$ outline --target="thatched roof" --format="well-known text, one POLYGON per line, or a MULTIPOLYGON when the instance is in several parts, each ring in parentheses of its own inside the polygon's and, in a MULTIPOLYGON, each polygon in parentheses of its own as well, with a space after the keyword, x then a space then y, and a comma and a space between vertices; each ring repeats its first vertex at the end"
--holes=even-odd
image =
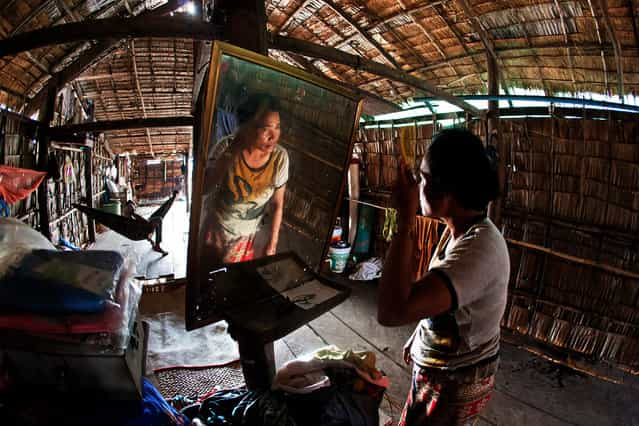
MULTIPOLYGON (((487 54, 494 54, 502 73, 501 84, 503 89, 518 87, 543 89, 546 94, 589 92, 612 94, 634 94, 639 84, 639 33, 637 29, 637 2, 616 0, 546 1, 521 0, 508 2, 459 0, 419 2, 404 0, 349 1, 327 0, 266 0, 268 30, 274 33, 331 47, 402 70, 452 94, 487 93, 487 54)), ((51 75, 65 70, 99 47, 111 47, 73 83, 78 96, 94 101, 97 120, 151 117, 188 114, 192 107, 194 42, 190 40, 154 39, 137 39, 120 43, 90 42, 55 45, 0 58, 0 103, 20 110, 40 93, 51 75)), ((166 4, 161 0, 9 0, 0 5, 0 36, 5 38, 35 29, 84 20, 139 15, 166 4)), ((396 103, 428 94, 411 86, 350 67, 273 49, 269 53, 278 59, 359 88, 396 103)), ((183 150, 189 139, 181 129, 150 132, 151 140, 172 144, 167 152, 183 150)), ((121 132, 107 135, 116 151, 127 150, 127 142, 148 139, 147 134, 121 132)), ((185 2, 168 1, 179 5, 185 2)))

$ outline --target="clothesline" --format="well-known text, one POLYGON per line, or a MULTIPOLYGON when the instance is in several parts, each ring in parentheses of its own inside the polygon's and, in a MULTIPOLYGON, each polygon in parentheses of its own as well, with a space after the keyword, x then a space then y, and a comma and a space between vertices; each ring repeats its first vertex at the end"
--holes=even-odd
POLYGON ((383 210, 387 210, 391 208, 390 207, 386 207, 358 200, 359 199, 354 199, 347 197, 346 196, 346 200, 369 206, 375 208, 383 210))
MULTIPOLYGON (((394 208, 388 207, 386 207, 371 203, 354 199, 347 197, 345 197, 346 200, 369 206, 375 208, 380 209, 385 211, 389 210, 394 208)), ((441 219, 437 218, 430 218, 435 220, 439 223, 444 223, 441 219)))

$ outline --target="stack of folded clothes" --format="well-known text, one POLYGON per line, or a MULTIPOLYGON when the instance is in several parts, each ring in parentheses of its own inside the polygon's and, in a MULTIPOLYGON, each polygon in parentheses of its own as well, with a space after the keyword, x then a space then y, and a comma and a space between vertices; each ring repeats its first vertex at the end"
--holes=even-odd
POLYGON ((0 391, 6 388, 23 388, 37 385, 61 388, 76 392, 95 389, 104 394, 140 395, 145 353, 144 332, 136 320, 138 305, 141 295, 141 287, 130 275, 127 261, 120 253, 112 251, 58 251, 48 240, 31 228, 16 221, 0 219, 0 343, 4 356, 0 361, 0 391))
POLYGON ((0 330, 17 330, 27 335, 55 341, 83 344, 107 351, 122 350, 126 345, 130 327, 134 318, 141 292, 123 272, 124 260, 120 253, 108 251, 62 252, 38 249, 24 254, 20 261, 10 267, 0 278, 0 330))

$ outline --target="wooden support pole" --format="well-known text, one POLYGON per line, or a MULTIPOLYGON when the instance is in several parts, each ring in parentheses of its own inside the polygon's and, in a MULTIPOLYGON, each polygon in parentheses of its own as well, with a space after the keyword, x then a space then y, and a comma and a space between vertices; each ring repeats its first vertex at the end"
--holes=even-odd
POLYGON ((225 39, 234 45, 266 55, 268 46, 267 42, 265 2, 257 0, 221 0, 215 5, 221 9, 226 17, 226 24, 223 30, 225 39))
POLYGON ((0 117, 0 164, 4 165, 8 163, 6 163, 6 135, 7 115, 3 113, 0 117))
MULTIPOLYGON (((40 111, 39 120, 41 124, 37 131, 38 147, 38 151, 37 166, 38 170, 47 171, 49 141, 48 128, 53 118, 55 103, 57 95, 57 84, 48 85, 46 102, 40 111)), ((47 239, 51 240, 50 220, 48 206, 48 190, 47 179, 46 177, 37 190, 38 208, 40 224, 40 231, 47 239)))
POLYGON ((191 200, 189 194, 189 188, 191 187, 190 182, 188 177, 189 175, 189 160, 190 162, 189 153, 187 150, 184 155, 184 165, 185 165, 183 178, 184 180, 184 193, 186 201, 186 208, 187 212, 190 212, 191 204, 191 200))
MULTIPOLYGON (((92 149, 85 149, 84 151, 85 169, 84 167, 85 172, 86 204, 88 207, 93 208, 94 206, 93 195, 93 153, 92 149)), ((96 239, 95 230, 95 223, 93 219, 89 216, 87 216, 87 221, 89 241, 91 243, 95 243, 96 239)))
MULTIPOLYGON (((504 194, 506 171, 506 144, 501 140, 499 112, 499 105, 498 101, 489 101, 487 117, 487 125, 486 146, 491 145, 498 150, 500 161, 498 165, 498 176, 500 193, 504 194)), ((489 95, 499 95, 499 77, 500 71, 497 59, 489 53, 487 53, 488 85, 489 95)), ((491 219, 499 229, 501 225, 501 213, 503 196, 500 196, 498 199, 490 203, 488 212, 491 219)))

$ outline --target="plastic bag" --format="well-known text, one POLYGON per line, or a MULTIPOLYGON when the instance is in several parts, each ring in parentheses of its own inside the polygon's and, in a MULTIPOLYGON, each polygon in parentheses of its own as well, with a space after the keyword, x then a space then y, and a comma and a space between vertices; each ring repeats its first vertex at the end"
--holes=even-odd
POLYGON ((372 280, 380 277, 382 272, 383 264, 380 258, 372 258, 368 260, 357 264, 353 273, 349 277, 350 280, 354 280, 365 281, 372 280))
POLYGON ((21 336, 31 335, 35 338, 56 342, 60 345, 66 344, 66 351, 72 353, 77 345, 82 345, 86 348, 90 347, 93 352, 105 354, 120 353, 128 346, 131 329, 137 315, 139 302, 142 294, 141 284, 131 277, 135 269, 127 257, 117 288, 115 300, 107 302, 105 308, 102 312, 90 314, 48 315, 25 313, 0 313, 0 329, 21 331, 21 336))
POLYGON ((38 187, 46 175, 46 172, 42 172, 33 170, 0 165, 0 195, 7 203, 12 204, 27 197, 30 194, 38 187))
POLYGON ((55 246, 45 237, 40 233, 26 224, 13 218, 0 218, 0 280, 4 276, 11 267, 19 263, 25 255, 35 249, 54 250, 55 246))

